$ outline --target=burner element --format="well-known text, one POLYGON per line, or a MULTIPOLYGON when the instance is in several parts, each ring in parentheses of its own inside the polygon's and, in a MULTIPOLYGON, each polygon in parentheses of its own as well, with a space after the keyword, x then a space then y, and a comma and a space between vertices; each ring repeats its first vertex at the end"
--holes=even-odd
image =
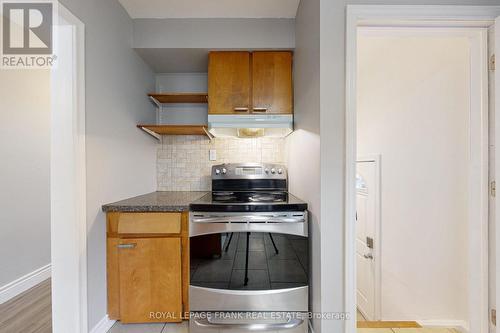
POLYGON ((260 194, 255 194, 251 196, 248 198, 250 202, 280 202, 284 201, 284 197, 286 197, 286 194, 282 193, 277 194, 269 193, 262 193, 260 194))
POLYGON ((284 202, 287 200, 287 192, 269 192, 261 191, 263 192, 253 191, 249 192, 242 191, 238 192, 212 192, 212 199, 214 202, 237 203, 261 203, 284 202))
POLYGON ((212 192, 206 195, 190 205, 190 209, 195 211, 218 212, 224 211, 229 212, 265 212, 299 210, 300 211, 307 209, 307 204, 291 195, 287 191, 287 175, 285 165, 274 164, 243 163, 245 164, 225 164, 212 166, 212 192))

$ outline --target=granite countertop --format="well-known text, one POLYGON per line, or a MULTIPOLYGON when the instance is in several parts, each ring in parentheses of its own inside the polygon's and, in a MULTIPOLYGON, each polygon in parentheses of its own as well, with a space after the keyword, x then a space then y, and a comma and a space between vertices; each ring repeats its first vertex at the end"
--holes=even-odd
POLYGON ((188 191, 184 192, 174 191, 157 191, 116 202, 108 204, 102 206, 102 210, 105 212, 154 212, 189 211, 189 204, 203 196, 209 192, 201 191, 188 191))

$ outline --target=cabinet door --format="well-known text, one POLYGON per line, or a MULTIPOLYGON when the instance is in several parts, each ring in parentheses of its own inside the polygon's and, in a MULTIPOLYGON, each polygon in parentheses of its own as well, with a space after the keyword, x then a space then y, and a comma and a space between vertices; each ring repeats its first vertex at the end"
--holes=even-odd
POLYGON ((252 113, 289 114, 293 113, 292 108, 293 103, 292 84, 292 53, 287 51, 258 51, 252 53, 252 60, 253 100, 252 113))
POLYGON ((236 52, 216 51, 209 54, 208 87, 208 109, 209 114, 230 114, 239 113, 244 114, 249 113, 250 105, 250 52, 236 52))
POLYGON ((148 238, 120 239, 119 246, 120 315, 122 323, 165 322, 181 322, 182 308, 181 265, 181 237, 172 238, 148 238))

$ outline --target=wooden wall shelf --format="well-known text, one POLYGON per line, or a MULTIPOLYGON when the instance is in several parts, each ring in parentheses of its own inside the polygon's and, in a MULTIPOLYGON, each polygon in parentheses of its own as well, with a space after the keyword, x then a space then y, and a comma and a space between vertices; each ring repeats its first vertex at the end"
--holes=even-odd
POLYGON ((207 135, 211 140, 213 137, 208 131, 205 125, 137 125, 137 127, 143 130, 158 139, 160 138, 160 135, 207 135))
POLYGON ((160 94, 152 93, 147 95, 158 105, 169 103, 208 103, 208 93, 162 93, 160 94))

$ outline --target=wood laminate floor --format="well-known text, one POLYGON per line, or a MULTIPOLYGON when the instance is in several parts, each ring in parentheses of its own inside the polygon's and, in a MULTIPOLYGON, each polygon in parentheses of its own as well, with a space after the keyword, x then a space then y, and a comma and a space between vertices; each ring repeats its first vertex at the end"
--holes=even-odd
POLYGON ((367 321, 361 312, 357 309, 357 333, 459 333, 459 331, 455 329, 451 328, 421 327, 417 322, 407 321, 367 321))
MULTIPOLYGON (((49 279, 1 305, 0 306, 0 333, 52 333, 51 310, 51 281, 49 279)), ((180 324, 122 324, 118 321, 109 331, 109 333, 189 333, 189 328, 188 321, 180 324)), ((428 327, 422 328, 358 328, 357 333, 458 333, 457 330, 450 328, 432 328, 428 327)), ((358 311, 357 316, 358 321, 368 323, 358 311)))
POLYGON ((51 280, 49 279, 30 289, 10 300, 0 305, 0 333, 52 333, 51 303, 51 280))
POLYGON ((432 328, 427 328, 358 328, 356 333, 460 333, 456 330, 451 328, 432 328))

